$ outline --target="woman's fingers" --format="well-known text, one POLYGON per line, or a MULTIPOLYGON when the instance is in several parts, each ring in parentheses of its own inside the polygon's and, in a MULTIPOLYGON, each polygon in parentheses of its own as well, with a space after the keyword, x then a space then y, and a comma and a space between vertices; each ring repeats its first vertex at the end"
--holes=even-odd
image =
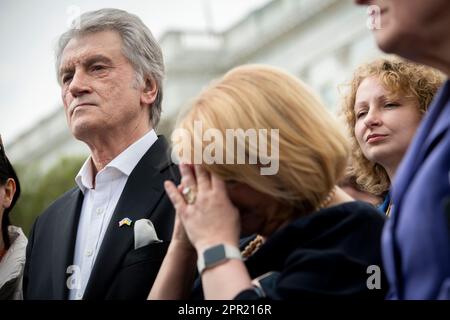
POLYGON ((195 188, 197 184, 193 168, 189 165, 184 164, 180 164, 181 182, 182 186, 184 187, 195 188))
POLYGON ((168 194, 169 198, 177 211, 183 210, 184 206, 186 205, 185 201, 183 197, 175 185, 172 181, 165 181, 164 184, 165 189, 167 194, 168 194))
POLYGON ((218 190, 226 190, 226 186, 225 181, 224 181, 214 174, 212 174, 211 177, 211 184, 213 189, 218 190))
POLYGON ((203 191, 202 192, 209 190, 210 190, 211 186, 211 176, 209 172, 204 168, 200 165, 195 165, 195 172, 197 179, 198 185, 198 189, 203 191))

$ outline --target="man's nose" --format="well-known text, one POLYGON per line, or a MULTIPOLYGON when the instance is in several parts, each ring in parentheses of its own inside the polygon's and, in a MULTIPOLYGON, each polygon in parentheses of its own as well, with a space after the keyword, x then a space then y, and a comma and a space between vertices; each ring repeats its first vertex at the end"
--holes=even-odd
POLYGON ((83 71, 76 71, 71 81, 69 86, 69 90, 72 95, 72 96, 77 97, 84 94, 92 92, 91 91, 91 89, 88 77, 83 71))

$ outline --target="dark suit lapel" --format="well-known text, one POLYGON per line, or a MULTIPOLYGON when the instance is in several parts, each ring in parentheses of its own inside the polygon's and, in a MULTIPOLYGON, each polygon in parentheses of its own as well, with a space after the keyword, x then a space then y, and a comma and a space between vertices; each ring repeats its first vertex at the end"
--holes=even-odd
POLYGON ((52 276, 52 280, 53 290, 55 294, 55 299, 67 299, 68 289, 66 282, 69 275, 66 272, 68 267, 73 264, 73 258, 77 231, 83 196, 82 192, 77 187, 69 195, 64 207, 61 207, 59 214, 63 217, 58 221, 61 221, 59 227, 54 229, 54 235, 55 243, 53 243, 53 258, 52 265, 48 267, 53 269, 52 276))
MULTIPOLYGON (((111 219, 93 268, 83 299, 102 299, 105 295, 106 291, 111 283, 114 276, 117 272, 126 253, 133 249, 134 243, 134 221, 144 218, 151 218, 151 213, 164 194, 163 182, 165 176, 160 173, 171 164, 169 151, 167 141, 161 136, 144 155, 130 175, 111 219), (131 226, 125 225, 119 228, 119 221, 127 217, 132 220, 131 226)), ((158 226, 154 225, 157 231, 158 226)))

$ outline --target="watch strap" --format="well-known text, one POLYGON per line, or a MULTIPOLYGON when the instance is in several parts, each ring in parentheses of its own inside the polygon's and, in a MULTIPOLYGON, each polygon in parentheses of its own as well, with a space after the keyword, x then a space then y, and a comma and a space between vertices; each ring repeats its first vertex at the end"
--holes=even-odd
POLYGON ((197 266, 200 276, 204 270, 211 268, 215 266, 223 263, 231 259, 235 259, 242 260, 241 251, 236 247, 231 245, 223 244, 219 244, 204 250, 202 254, 198 256, 197 266))

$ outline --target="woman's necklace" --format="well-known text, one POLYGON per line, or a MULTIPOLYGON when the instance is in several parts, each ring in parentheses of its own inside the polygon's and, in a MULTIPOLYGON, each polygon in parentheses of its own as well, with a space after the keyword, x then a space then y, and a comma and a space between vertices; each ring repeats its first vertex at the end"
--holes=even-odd
POLYGON ((244 259, 249 257, 252 255, 260 248, 264 241, 264 239, 261 235, 257 235, 245 248, 242 252, 241 254, 244 259))

